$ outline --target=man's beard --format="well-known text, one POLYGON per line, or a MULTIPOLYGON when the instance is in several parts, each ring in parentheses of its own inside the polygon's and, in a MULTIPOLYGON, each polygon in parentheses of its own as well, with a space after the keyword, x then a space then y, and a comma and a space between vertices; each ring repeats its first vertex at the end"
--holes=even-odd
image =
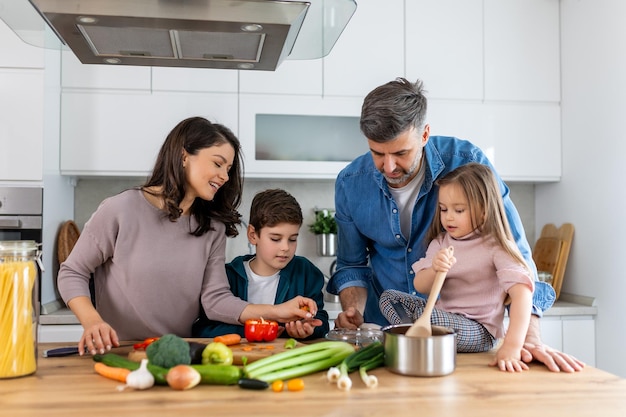
POLYGON ((385 178, 388 184, 392 185, 400 185, 406 183, 416 174, 420 167, 420 163, 422 158, 421 152, 415 159, 408 171, 403 170, 401 171, 405 173, 401 177, 397 178, 390 178, 386 176, 382 170, 380 171, 385 178))

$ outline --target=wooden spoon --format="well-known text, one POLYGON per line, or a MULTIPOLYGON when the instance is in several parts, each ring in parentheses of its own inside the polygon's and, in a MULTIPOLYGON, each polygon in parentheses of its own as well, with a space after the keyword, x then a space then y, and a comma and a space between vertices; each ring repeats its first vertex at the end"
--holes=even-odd
MULTIPOLYGON (((422 314, 405 333, 406 336, 411 337, 428 337, 432 336, 431 314, 441 289, 446 277, 446 272, 437 272, 430 292, 427 301, 426 305, 422 314)), ((453 251, 452 245, 448 249, 449 255, 452 257, 453 251)))

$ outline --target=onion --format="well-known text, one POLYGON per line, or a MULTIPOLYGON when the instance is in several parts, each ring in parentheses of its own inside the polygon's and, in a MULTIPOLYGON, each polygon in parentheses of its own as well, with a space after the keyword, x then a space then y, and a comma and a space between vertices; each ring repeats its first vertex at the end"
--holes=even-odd
POLYGON ((186 390, 194 387, 200 383, 201 379, 201 375, 197 370, 190 366, 181 364, 173 367, 169 370, 166 376, 167 383, 172 389, 179 390, 186 390))

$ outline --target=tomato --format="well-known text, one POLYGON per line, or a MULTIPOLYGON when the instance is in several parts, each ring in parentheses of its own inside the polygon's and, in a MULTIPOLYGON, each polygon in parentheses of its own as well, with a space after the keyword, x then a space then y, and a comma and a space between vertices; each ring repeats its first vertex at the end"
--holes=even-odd
POLYGON ((287 382, 287 389, 290 391, 300 391, 304 389, 304 383, 303 379, 297 378, 296 379, 292 379, 287 382))
POLYGON ((271 385, 271 387, 272 391, 276 392, 280 392, 283 391, 284 386, 284 382, 281 380, 275 380, 271 385))

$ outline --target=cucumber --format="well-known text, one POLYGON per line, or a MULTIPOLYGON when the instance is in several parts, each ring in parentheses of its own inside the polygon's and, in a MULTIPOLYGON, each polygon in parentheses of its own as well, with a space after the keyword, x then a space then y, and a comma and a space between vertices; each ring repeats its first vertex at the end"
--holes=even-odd
POLYGON ((192 364, 190 366, 198 371, 201 376, 201 384, 224 385, 232 385, 237 384, 242 375, 242 371, 239 367, 232 365, 199 364, 192 364))
MULTIPOLYGON (((93 360, 97 362, 101 362, 109 366, 128 369, 134 371, 140 367, 140 363, 132 361, 119 355, 112 353, 108 353, 104 354, 99 354, 93 355, 93 360)), ((147 367, 150 372, 155 378, 155 384, 160 385, 167 385, 166 374, 167 376, 168 369, 155 365, 149 363, 147 367)))

